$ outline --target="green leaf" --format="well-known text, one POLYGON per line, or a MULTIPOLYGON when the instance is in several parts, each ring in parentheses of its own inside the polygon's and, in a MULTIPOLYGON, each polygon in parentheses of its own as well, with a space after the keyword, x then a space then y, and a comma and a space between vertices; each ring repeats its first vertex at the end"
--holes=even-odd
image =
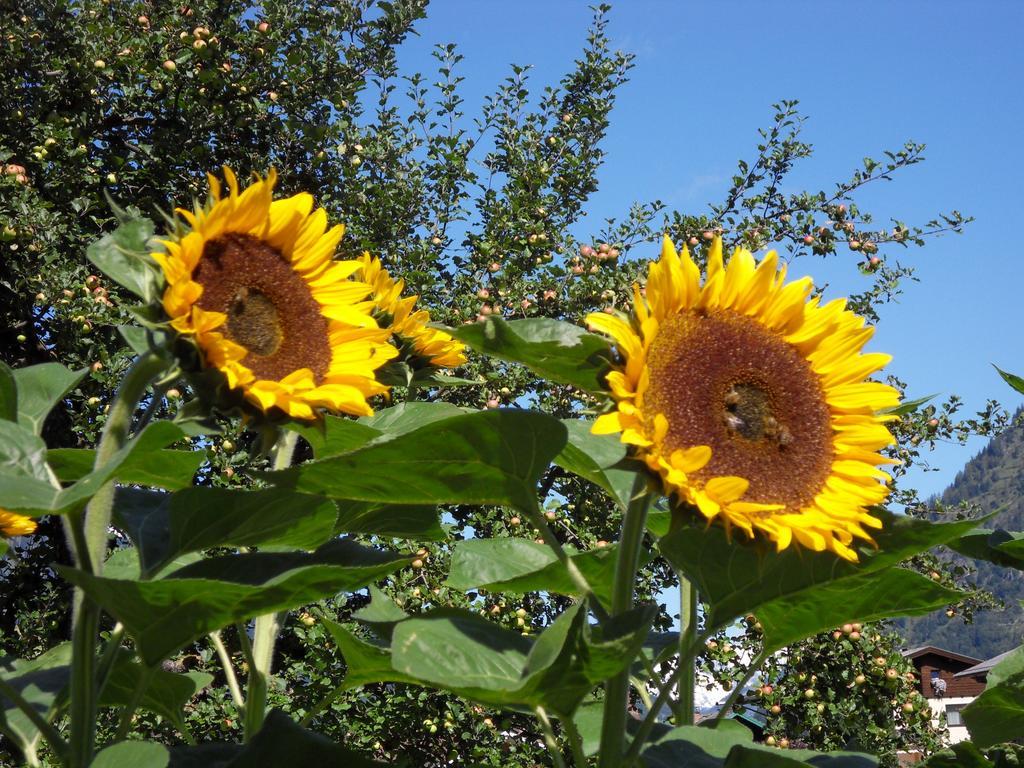
POLYGON ((624 510, 629 504, 636 473, 641 467, 634 462, 626 461, 626 447, 615 435, 596 435, 591 432, 592 421, 569 419, 562 422, 567 428, 568 442, 560 454, 553 461, 562 468, 596 484, 608 493, 612 500, 624 510))
POLYGON ((549 416, 529 411, 499 410, 461 415, 430 423, 385 442, 377 442, 350 453, 304 464, 264 476, 274 485, 331 498, 397 504, 502 504, 528 509, 536 504, 536 482, 566 441, 565 427, 549 416))
POLYGON ((961 712, 975 745, 984 748, 1002 742, 1007 742, 1020 738, 1024 731, 1024 681, 1018 677, 995 686, 990 686, 961 712))
POLYGON ((355 533, 421 540, 441 540, 447 536, 439 521, 439 511, 436 506, 426 505, 393 505, 343 500, 338 502, 339 513, 334 529, 335 533, 355 533))
POLYGON ((170 764, 170 754, 165 746, 154 742, 136 741, 126 741, 106 747, 98 754, 90 764, 88 768, 167 768, 170 764))
POLYGON ((583 666, 584 672, 589 680, 595 684, 602 682, 617 674, 625 667, 633 663, 639 654, 649 634, 652 622, 657 614, 657 605, 646 604, 617 615, 600 625, 589 625, 585 629, 585 656, 583 666))
POLYGON ((1024 682, 1024 646, 1018 646, 989 671, 986 680, 988 686, 995 686, 1016 679, 1024 682))
POLYGON ((392 662, 395 670, 431 687, 440 688, 483 703, 501 706, 546 706, 559 715, 569 715, 592 687, 574 656, 584 615, 577 604, 565 612, 532 643, 519 633, 501 628, 474 614, 450 609, 439 610, 425 616, 410 618, 395 625, 392 637, 392 662))
POLYGON ((987 560, 1001 566, 1024 570, 1024 533, 978 528, 946 544, 952 549, 971 558, 987 560))
POLYGON ((347 672, 340 684, 343 688, 349 689, 376 682, 397 682, 414 683, 418 682, 414 677, 400 673, 393 666, 390 648, 373 644, 359 638, 343 626, 328 619, 321 619, 324 625, 336 643, 345 661, 347 672))
POLYGON ((185 567, 158 581, 143 582, 96 577, 68 567, 56 566, 66 580, 81 588, 120 622, 134 639, 141 659, 153 666, 184 645, 220 628, 258 615, 292 609, 344 591, 351 591, 392 572, 409 560, 405 557, 361 547, 348 541, 331 541, 312 553, 252 553, 211 558, 185 567))
POLYGON ((995 366, 993 366, 1008 385, 1018 392, 1024 394, 1024 378, 1002 370, 995 366))
POLYGON ((144 431, 117 452, 101 467, 85 475, 67 489, 58 489, 42 479, 0 473, 0 498, 5 508, 30 513, 59 513, 84 504, 115 475, 123 463, 132 457, 142 460, 148 455, 174 442, 184 436, 180 426, 164 421, 158 421, 148 425, 144 431))
POLYGON ((903 402, 899 405, 889 409, 882 411, 882 413, 890 414, 898 416, 904 416, 914 412, 920 407, 936 397, 937 393, 931 395, 903 402))
POLYGON ((780 553, 768 542, 731 540, 722 528, 697 522, 682 526, 659 541, 659 548, 673 566, 696 583, 703 599, 711 604, 707 619, 709 627, 723 626, 736 617, 755 612, 757 606, 839 579, 861 575, 892 566, 912 555, 958 538, 975 525, 977 521, 936 524, 906 516, 898 516, 876 508, 872 513, 884 522, 882 529, 873 533, 878 546, 877 550, 865 545, 859 546, 860 564, 852 564, 829 552, 815 553, 793 545, 780 553))
POLYGON ((159 295, 160 278, 158 266, 149 254, 148 242, 155 230, 153 222, 143 217, 123 218, 118 228, 89 245, 86 250, 86 256, 94 265, 108 276, 146 302, 154 301, 159 295))
POLYGON ((820 583, 796 593, 790 593, 757 606, 754 611, 764 630, 764 649, 770 652, 817 633, 850 621, 874 621, 888 617, 921 615, 960 599, 964 593, 949 589, 915 572, 901 568, 886 568, 881 570, 820 583))
MULTIPOLYGON (((212 683, 213 676, 203 672, 175 673, 157 669, 151 671, 139 706, 168 720, 180 731, 187 731, 182 708, 200 691, 212 683)), ((133 698, 133 694, 145 671, 143 666, 131 660, 131 653, 123 652, 115 664, 100 695, 100 706, 121 708, 129 705, 133 698)))
POLYGON ((461 326, 451 331, 454 336, 478 352, 500 359, 524 365, 540 377, 562 384, 568 384, 590 392, 600 392, 604 390, 603 374, 610 368, 610 344, 602 337, 588 332, 576 325, 548 318, 533 318, 510 321, 491 316, 482 322, 461 326))
POLYGON ((0 419, 11 421, 16 421, 18 417, 18 413, 17 386, 12 369, 0 360, 0 419))
POLYGON ((333 742, 321 735, 306 730, 294 722, 285 714, 277 710, 269 712, 262 727, 256 735, 224 768, 288 768, 322 766, 343 766, 347 768, 385 768, 386 764, 374 761, 333 742))
POLYGON ((57 363, 44 363, 12 371, 17 387, 18 422, 36 434, 40 434, 46 417, 52 409, 87 373, 87 369, 73 371, 57 363))
POLYGON ((405 434, 428 424, 466 414, 466 410, 444 401, 432 403, 409 401, 389 408, 378 410, 370 417, 363 417, 358 421, 361 425, 375 430, 382 434, 393 435, 405 434))
MULTIPOLYGON (((471 539, 459 542, 454 547, 447 583, 452 588, 462 590, 477 588, 514 593, 543 591, 579 597, 579 591, 566 570, 550 548, 527 539, 511 538, 492 539, 471 539)), ((581 553, 570 554, 571 559, 587 579, 597 597, 605 603, 610 601, 615 564, 615 547, 608 547, 581 553)))
MULTIPOLYGON (((0 660, 0 675, 43 719, 51 720, 63 696, 70 677, 71 643, 67 642, 54 647, 31 661, 6 658, 0 660)), ((23 751, 40 737, 36 726, 17 707, 0 695, 0 704, 5 730, 23 751)))
POLYGON ((44 441, 34 433, 20 424, 12 421, 0 420, 0 472, 18 475, 50 485, 46 459, 46 446, 44 441))
POLYGON ((825 768, 872 768, 878 765, 877 759, 869 755, 844 752, 819 753, 807 750, 780 750, 752 743, 752 734, 744 727, 727 721, 714 727, 686 726, 674 728, 664 734, 643 751, 642 758, 645 768, 675 768, 684 764, 688 768, 786 768, 809 765, 825 768))
POLYGON ((321 459, 350 452, 365 445, 381 435, 380 431, 352 419, 326 415, 322 422, 309 425, 299 424, 290 424, 289 428, 297 432, 310 444, 316 458, 321 459))
POLYGON ((397 604, 378 588, 371 584, 368 589, 371 599, 370 603, 352 614, 352 619, 370 625, 379 630, 387 630, 386 634, 390 637, 390 628, 396 623, 410 617, 397 604))
POLYGON ((647 768, 676 768, 684 765, 688 768, 723 768, 726 759, 735 745, 752 743, 752 735, 745 727, 709 728, 694 726, 680 726, 666 732, 644 749, 641 754, 642 764, 647 768))
POLYGON ((126 532, 139 550, 143 575, 148 577, 182 554, 224 546, 238 547, 268 545, 313 549, 332 538, 338 509, 334 503, 320 497, 307 496, 276 488, 253 491, 244 491, 204 487, 191 487, 171 494, 120 488, 115 496, 114 519, 126 532))
MULTIPOLYGON (((138 454, 130 458, 121 465, 116 476, 118 480, 124 483, 175 490, 191 486, 195 474, 206 459, 204 452, 165 449, 150 453, 138 454)), ((47 460, 62 484, 77 481, 92 471, 95 459, 95 449, 64 448, 47 451, 47 460)))

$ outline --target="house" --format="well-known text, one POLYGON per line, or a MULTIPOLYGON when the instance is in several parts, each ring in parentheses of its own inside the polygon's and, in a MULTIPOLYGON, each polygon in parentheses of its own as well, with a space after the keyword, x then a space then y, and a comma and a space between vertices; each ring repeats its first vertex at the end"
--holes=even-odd
POLYGON ((923 646, 904 651, 903 655, 913 663, 918 675, 920 693, 927 698, 932 712, 933 723, 938 726, 940 716, 945 715, 950 743, 957 743, 970 738, 960 711, 984 690, 988 671, 1003 657, 997 657, 986 661, 932 646, 923 646))

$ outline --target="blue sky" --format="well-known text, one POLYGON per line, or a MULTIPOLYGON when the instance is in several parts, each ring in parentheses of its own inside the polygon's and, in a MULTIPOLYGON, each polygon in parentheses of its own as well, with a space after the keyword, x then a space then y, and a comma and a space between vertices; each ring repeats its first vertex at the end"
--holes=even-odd
MULTIPOLYGON (((767 125, 773 101, 798 98, 808 119, 803 136, 817 152, 791 176, 792 191, 826 189, 850 175, 866 154, 877 157, 911 139, 927 143, 926 162, 907 170, 893 182, 872 184, 854 199, 883 223, 891 216, 922 224, 938 213, 956 208, 977 218, 963 235, 942 237, 898 256, 917 266, 920 283, 909 284, 898 304, 885 307, 873 348, 896 356, 890 370, 909 382, 911 395, 958 393, 965 399, 965 413, 980 409, 991 396, 1014 408, 1023 400, 1002 384, 990 364, 1024 374, 1024 343, 1021 332, 1024 248, 1013 243, 1024 206, 1017 181, 1024 173, 1020 127, 1024 120, 1024 49, 1017 38, 1024 23, 1024 2, 980 0, 967 4, 950 0, 879 0, 856 3, 809 0, 686 2, 623 0, 613 7, 609 29, 614 46, 636 54, 636 63, 613 111, 599 189, 587 209, 595 228, 605 216, 623 216, 632 201, 658 199, 687 213, 702 213, 723 195, 738 158, 752 156, 759 127, 767 125)), ((467 115, 474 116, 484 95, 508 75, 511 63, 532 65, 534 92, 559 80, 580 53, 591 16, 588 3, 566 0, 500 2, 479 0, 434 0, 418 33, 400 48, 400 71, 433 73, 433 44, 455 42, 465 58, 461 66, 467 115)), ((830 297, 864 289, 853 253, 841 253, 826 263, 812 257, 795 263, 793 271, 830 284, 830 297)), ((984 442, 976 440, 966 447, 943 446, 930 459, 942 472, 912 473, 911 480, 925 494, 940 491, 984 442)))

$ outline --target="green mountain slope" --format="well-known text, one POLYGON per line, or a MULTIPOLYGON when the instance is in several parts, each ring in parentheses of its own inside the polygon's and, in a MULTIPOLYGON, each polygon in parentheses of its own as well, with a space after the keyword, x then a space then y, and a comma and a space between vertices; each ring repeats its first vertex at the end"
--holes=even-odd
MULTIPOLYGON (((1010 649, 1024 641, 1024 610, 1020 607, 1024 596, 1024 573, 975 561, 971 564, 977 569, 976 580, 979 586, 998 596, 1006 605, 1006 609, 980 612, 972 624, 966 624, 958 617, 948 618, 943 611, 926 616, 901 622, 899 628, 907 638, 909 646, 934 645, 982 659, 986 659, 1010 649)), ((968 463, 942 495, 941 500, 946 506, 966 502, 978 505, 985 513, 998 512, 987 526, 1016 531, 1024 531, 1024 425, 1020 419, 1022 411, 1018 411, 1013 421, 1016 425, 994 439, 968 463)))

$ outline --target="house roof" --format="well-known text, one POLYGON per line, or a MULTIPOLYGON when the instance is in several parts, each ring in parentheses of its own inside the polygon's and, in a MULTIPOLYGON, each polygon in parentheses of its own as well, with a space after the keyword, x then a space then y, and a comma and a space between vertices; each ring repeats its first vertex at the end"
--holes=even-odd
POLYGON ((933 646, 928 645, 909 649, 902 650, 903 657, 913 659, 923 655, 930 654, 938 655, 953 660, 972 665, 982 664, 982 660, 933 646))
POLYGON ((955 674, 954 677, 969 676, 975 676, 986 675, 996 665, 1016 650, 1011 648, 1011 650, 998 655, 955 674))

